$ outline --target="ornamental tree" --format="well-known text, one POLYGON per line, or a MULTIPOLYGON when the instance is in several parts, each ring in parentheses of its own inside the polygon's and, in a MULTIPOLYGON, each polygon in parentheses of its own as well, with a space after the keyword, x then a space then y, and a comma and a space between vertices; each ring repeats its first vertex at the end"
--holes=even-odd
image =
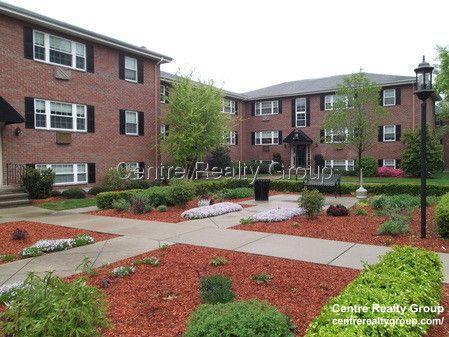
POLYGON ((179 76, 178 80, 174 83, 168 98, 169 108, 168 112, 165 118, 165 123, 170 126, 170 131, 165 142, 162 145, 162 150, 170 156, 176 165, 184 167, 189 177, 193 177, 196 162, 204 159, 208 152, 224 143, 225 136, 229 131, 229 118, 226 114, 222 113, 223 95, 223 91, 215 87, 212 81, 204 82, 197 82, 192 80, 192 75, 187 76, 179 76))

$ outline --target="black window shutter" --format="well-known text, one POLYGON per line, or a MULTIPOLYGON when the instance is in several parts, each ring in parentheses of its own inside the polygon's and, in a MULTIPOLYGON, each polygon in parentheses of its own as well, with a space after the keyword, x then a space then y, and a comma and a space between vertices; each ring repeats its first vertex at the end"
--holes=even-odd
POLYGON ((379 105, 382 106, 383 106, 383 92, 385 91, 381 90, 380 89, 379 98, 379 105))
POLYGON ((401 125, 396 125, 396 139, 394 140, 399 141, 400 141, 401 137, 401 125))
POLYGON ((324 143, 325 139, 325 131, 324 129, 320 129, 320 143, 324 143))
POLYGON ((378 159, 378 167, 383 167, 383 159, 378 159))
POLYGON ((144 173, 140 173, 139 175, 139 179, 140 177, 141 179, 145 177, 145 162, 140 162, 138 163, 139 169, 139 171, 144 173))
POLYGON ((255 116, 255 109, 256 103, 254 102, 250 103, 252 104, 251 115, 254 116, 255 116))
POLYGON ((296 127, 296 118, 295 103, 295 99, 294 97, 291 101, 291 123, 292 127, 296 127))
POLYGON ((27 166, 25 167, 31 168, 35 168, 35 164, 33 163, 29 163, 25 164, 27 166))
POLYGON ((401 88, 399 87, 395 89, 396 103, 396 105, 401 105, 401 88))
POLYGON ((90 105, 88 105, 87 108, 87 132, 91 133, 95 132, 95 110, 94 106, 90 105))
POLYGON ((235 131, 235 145, 238 145, 238 131, 235 131))
POLYGON ((125 79, 125 55, 123 53, 119 53, 119 78, 121 79, 125 79))
POLYGON ((86 44, 86 70, 87 72, 94 73, 94 49, 93 45, 89 43, 90 44, 86 44))
POLYGON ((282 130, 279 130, 278 133, 279 140, 279 144, 282 144, 283 140, 282 134, 282 130))
POLYGON ((320 95, 320 110, 323 111, 325 110, 325 95, 323 94, 324 95, 320 95))
POLYGON ((397 169, 400 168, 401 159, 396 159, 396 167, 397 169))
POLYGON ((144 81, 144 71, 143 60, 139 58, 138 60, 137 58, 137 69, 138 83, 143 83, 144 81))
POLYGON ((24 52, 24 57, 28 59, 33 59, 33 30, 29 27, 24 26, 23 29, 24 52))
POLYGON ((87 164, 88 168, 88 183, 95 183, 96 181, 96 176, 95 163, 89 163, 87 164))
POLYGON ((144 112, 138 112, 138 134, 140 135, 144 135, 144 112))
POLYGON ((120 134, 125 134, 125 110, 120 110, 119 115, 119 125, 120 123, 119 130, 120 134))
POLYGON ((310 126, 310 97, 307 97, 306 100, 306 126, 310 126))
POLYGON ((34 115, 35 113, 34 102, 34 98, 30 97, 25 97, 25 128, 34 128, 35 126, 35 119, 34 115))
POLYGON ((383 142, 383 126, 379 126, 378 129, 378 140, 379 142, 383 142))
POLYGON ((234 101, 235 103, 235 113, 237 116, 238 112, 238 101, 234 101))
POLYGON ((282 114, 282 99, 279 99, 278 102, 278 113, 281 114, 282 114))
POLYGON ((251 132, 251 144, 254 145, 255 145, 255 132, 251 132))
POLYGON ((165 127, 165 135, 167 138, 169 130, 169 125, 166 124, 165 127))

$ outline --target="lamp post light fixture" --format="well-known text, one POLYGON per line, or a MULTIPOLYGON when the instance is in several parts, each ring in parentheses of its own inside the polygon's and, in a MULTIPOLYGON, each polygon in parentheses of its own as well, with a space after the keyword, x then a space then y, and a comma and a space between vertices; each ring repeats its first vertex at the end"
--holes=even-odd
POLYGON ((426 188, 427 168, 426 157, 427 120, 427 101, 434 93, 433 89, 432 76, 433 68, 429 63, 425 61, 425 57, 423 55, 423 60, 414 71, 416 72, 415 94, 421 101, 421 159, 420 157, 421 165, 420 174, 421 178, 420 197, 420 201, 421 215, 420 219, 421 233, 421 238, 426 238, 426 197, 427 193, 426 188))

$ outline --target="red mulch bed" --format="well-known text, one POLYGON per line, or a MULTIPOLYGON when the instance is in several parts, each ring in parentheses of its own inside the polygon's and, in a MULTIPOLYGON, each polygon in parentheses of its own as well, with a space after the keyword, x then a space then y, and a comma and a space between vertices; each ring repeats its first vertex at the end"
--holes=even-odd
POLYGON ((117 237, 117 235, 102 233, 80 229, 73 228, 28 221, 16 221, 14 222, 0 223, 0 254, 18 254, 25 248, 35 243, 36 241, 44 239, 54 239, 69 238, 81 234, 87 234, 93 237, 97 241, 101 241, 117 237), (16 228, 27 230, 28 236, 26 240, 12 240, 11 235, 16 228))
POLYGON ((439 252, 449 252, 449 240, 445 240, 438 237, 435 232, 434 214, 435 206, 429 206, 427 212, 428 221, 427 224, 428 234, 426 239, 420 239, 419 215, 420 215, 419 209, 413 212, 413 220, 411 226, 411 231, 409 234, 396 236, 382 235, 377 235, 377 231, 381 223, 385 221, 388 217, 376 215, 371 209, 367 215, 358 215, 350 214, 349 216, 337 217, 327 216, 324 212, 315 219, 308 219, 304 216, 296 217, 286 221, 280 222, 266 223, 260 222, 247 225, 239 225, 232 228, 236 229, 263 232, 301 236, 325 239, 369 244, 386 246, 397 245, 410 245, 420 247, 439 252), (299 223, 299 227, 293 227, 294 222, 299 223))
POLYGON ((239 300, 256 298, 262 300, 266 300, 292 318, 298 329, 299 336, 303 335, 310 321, 320 312, 321 308, 330 298, 339 294, 343 288, 357 276, 359 272, 355 270, 237 252, 178 244, 170 247, 118 262, 106 267, 99 269, 99 274, 88 282, 98 286, 103 278, 108 276, 113 268, 120 265, 130 264, 134 261, 143 257, 158 256, 161 262, 158 267, 143 265, 137 266, 135 274, 121 279, 114 279, 113 283, 105 289, 109 305, 109 315, 114 327, 104 332, 104 336, 113 337, 149 336, 160 337, 181 337, 186 327, 186 321, 189 315, 200 302, 199 291, 199 275, 222 274, 230 276, 233 281, 233 288, 239 300), (271 274, 273 278, 269 284, 257 285, 250 276, 263 272, 271 274), (209 266, 209 260, 215 256, 224 256, 230 261, 227 265, 216 267, 209 266))
MULTIPOLYGON (((108 209, 89 212, 89 214, 103 216, 126 218, 142 220, 151 221, 158 221, 172 223, 177 223, 189 220, 180 216, 182 213, 187 210, 198 206, 198 200, 193 200, 182 206, 177 206, 167 207, 167 211, 161 212, 155 209, 147 213, 141 214, 136 214, 129 211, 122 212, 112 209, 108 209)), ((225 200, 228 201, 238 203, 244 201, 253 199, 253 197, 249 197, 247 198, 225 200)), ((251 207, 254 205, 249 205, 241 204, 243 208, 251 207)))

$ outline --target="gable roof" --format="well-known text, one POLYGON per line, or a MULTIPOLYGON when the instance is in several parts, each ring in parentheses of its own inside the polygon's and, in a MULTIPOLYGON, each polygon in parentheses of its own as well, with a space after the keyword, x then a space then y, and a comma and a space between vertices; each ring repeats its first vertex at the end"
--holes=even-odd
POLYGON ((104 45, 121 50, 164 63, 172 61, 171 57, 149 50, 144 47, 140 47, 103 35, 60 21, 13 5, 0 1, 0 14, 15 18, 41 26, 60 32, 104 45))
POLYGON ((0 96, 0 122, 4 122, 5 124, 9 124, 20 123, 24 122, 24 118, 15 110, 15 108, 10 105, 4 98, 0 96))
MULTIPOLYGON (((327 77, 286 82, 259 89, 242 93, 250 99, 255 99, 277 97, 292 96, 302 94, 312 94, 329 92, 337 90, 337 86, 343 82, 344 77, 348 76, 349 74, 344 75, 338 75, 327 77)), ((384 74, 365 73, 370 80, 378 83, 384 86, 406 84, 411 84, 415 82, 415 77, 409 76, 390 75, 384 74)))

